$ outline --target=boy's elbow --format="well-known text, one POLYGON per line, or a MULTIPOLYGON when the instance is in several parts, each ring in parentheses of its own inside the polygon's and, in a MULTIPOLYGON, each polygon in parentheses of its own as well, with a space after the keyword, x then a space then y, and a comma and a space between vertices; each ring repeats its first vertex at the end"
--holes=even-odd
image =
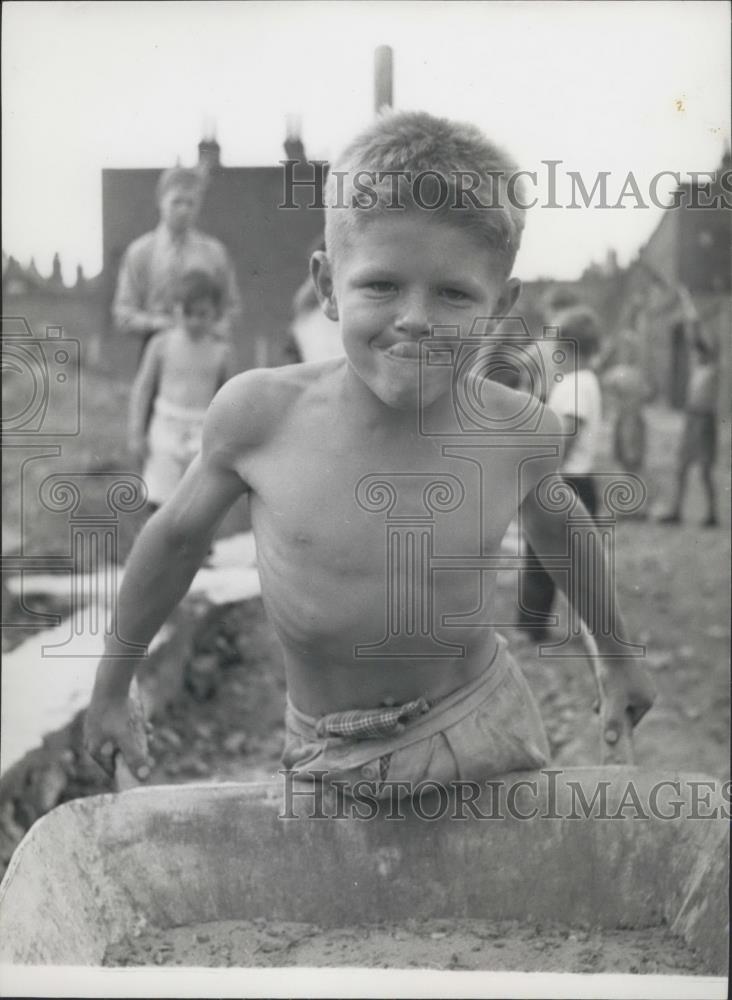
POLYGON ((160 508, 150 520, 156 522, 155 527, 166 555, 179 563, 200 563, 208 550, 213 530, 202 530, 200 525, 192 522, 187 510, 181 510, 172 502, 160 508))
POLYGON ((160 558, 167 560, 186 555, 190 540, 190 534, 186 532, 186 528, 182 518, 176 516, 168 505, 163 505, 150 517, 138 538, 135 547, 144 550, 156 552, 160 558))

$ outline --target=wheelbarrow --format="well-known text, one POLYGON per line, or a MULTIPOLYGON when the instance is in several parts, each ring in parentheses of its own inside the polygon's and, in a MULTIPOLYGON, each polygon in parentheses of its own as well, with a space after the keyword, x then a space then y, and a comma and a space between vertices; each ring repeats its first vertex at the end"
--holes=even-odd
POLYGON ((727 974, 728 805, 717 791, 698 793, 703 777, 620 766, 525 772, 507 776, 482 791, 476 806, 456 818, 453 805, 430 822, 406 805, 398 822, 381 810, 369 822, 349 813, 344 819, 314 805, 314 792, 296 796, 286 778, 267 784, 215 784, 146 787, 67 802, 36 822, 17 849, 0 890, 0 959, 13 965, 101 966, 106 947, 145 926, 166 929, 212 921, 264 919, 311 922, 326 928, 414 917, 501 920, 615 928, 639 928, 666 925, 701 956, 704 975, 727 974), (602 787, 605 814, 593 813, 602 787), (643 818, 627 805, 633 800, 649 815, 643 818), (514 789, 513 808, 506 808, 510 788, 514 789))

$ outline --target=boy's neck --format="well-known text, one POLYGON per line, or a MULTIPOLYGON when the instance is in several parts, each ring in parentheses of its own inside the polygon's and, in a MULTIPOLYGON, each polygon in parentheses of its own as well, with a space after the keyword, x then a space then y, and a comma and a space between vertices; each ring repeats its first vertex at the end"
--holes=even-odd
MULTIPOLYGON (((418 435, 421 424, 419 406, 400 408, 389 405, 379 398, 359 376, 345 358, 342 392, 341 396, 345 411, 353 416, 366 433, 370 429, 403 434, 410 436, 418 435)), ((437 400, 431 407, 452 406, 447 392, 444 397, 437 400)))

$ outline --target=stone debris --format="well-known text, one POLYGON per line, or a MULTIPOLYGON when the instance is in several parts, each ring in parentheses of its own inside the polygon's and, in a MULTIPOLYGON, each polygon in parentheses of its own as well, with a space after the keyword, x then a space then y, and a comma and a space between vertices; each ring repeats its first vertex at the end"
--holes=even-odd
POLYGON ((219 663, 215 654, 202 654, 194 657, 188 665, 186 680, 186 686, 196 701, 203 702, 210 700, 214 695, 218 686, 219 663))

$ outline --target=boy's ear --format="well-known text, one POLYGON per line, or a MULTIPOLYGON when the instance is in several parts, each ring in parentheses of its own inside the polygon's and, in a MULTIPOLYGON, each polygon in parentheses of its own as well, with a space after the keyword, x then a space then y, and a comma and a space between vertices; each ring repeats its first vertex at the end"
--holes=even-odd
POLYGON ((519 278, 511 277, 506 282, 500 296, 496 307, 498 315, 508 317, 512 311, 520 294, 521 288, 521 282, 519 278))
POLYGON ((504 319, 510 317, 521 290, 521 281, 517 278, 513 277, 506 280, 493 308, 493 315, 494 319, 488 325, 487 332, 493 332, 500 324, 499 318, 504 319))
POLYGON ((335 321, 339 318, 333 278, 332 266, 325 251, 317 251, 312 254, 310 261, 310 272, 319 302, 323 311, 328 318, 335 321))

